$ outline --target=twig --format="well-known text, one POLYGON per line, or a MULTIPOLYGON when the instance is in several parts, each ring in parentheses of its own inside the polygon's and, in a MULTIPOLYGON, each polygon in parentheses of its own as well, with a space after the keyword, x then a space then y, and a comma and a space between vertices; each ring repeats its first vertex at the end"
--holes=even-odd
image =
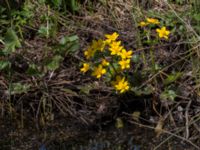
POLYGON ((190 100, 187 105, 186 107, 185 116, 185 121, 186 119, 185 124, 186 133, 185 138, 188 139, 189 137, 189 119, 188 114, 189 108, 191 104, 192 100, 190 100))
POLYGON ((193 125, 200 134, 200 128, 195 122, 193 125))
POLYGON ((5 44, 3 41, 3 40, 0 39, 0 44, 1 42, 4 46, 5 44))
MULTIPOLYGON (((183 61, 185 59, 190 56, 194 53, 194 51, 189 54, 183 57, 171 64, 165 67, 156 73, 144 83, 137 89, 140 89, 141 88, 150 82, 157 76, 165 70, 171 67, 179 62, 183 61)), ((191 49, 189 50, 191 50, 195 49, 193 48, 191 49)))
MULTIPOLYGON (((154 148, 154 150, 157 150, 158 148, 172 137, 174 136, 174 137, 178 138, 187 142, 199 150, 200 150, 200 147, 195 144, 189 140, 174 133, 168 132, 170 131, 162 130, 162 132, 170 135, 170 136, 154 148)), ((145 127, 150 129, 155 130, 155 127, 147 126, 149 125, 144 125, 134 121, 129 121, 129 122, 137 125, 141 127, 145 127)), ((183 128, 182 127, 180 131, 180 129, 175 133, 179 133, 183 128)))

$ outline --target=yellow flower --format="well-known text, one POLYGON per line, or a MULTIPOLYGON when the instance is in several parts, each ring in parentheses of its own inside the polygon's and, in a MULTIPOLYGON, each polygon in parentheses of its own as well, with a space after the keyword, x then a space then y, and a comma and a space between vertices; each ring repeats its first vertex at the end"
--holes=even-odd
POLYGON ((139 26, 144 27, 148 25, 148 23, 143 21, 139 23, 139 26))
POLYGON ((105 42, 101 39, 97 40, 99 41, 93 40, 92 43, 91 47, 94 51, 97 50, 103 51, 105 47, 105 42))
POLYGON ((91 74, 97 78, 99 78, 106 73, 106 68, 105 70, 101 64, 99 66, 94 68, 94 72, 91 74))
POLYGON ((129 90, 130 87, 129 86, 128 81, 125 80, 125 77, 121 78, 122 77, 117 76, 116 81, 114 81, 114 85, 115 89, 121 93, 123 93, 129 90))
POLYGON ((88 71, 90 66, 88 63, 84 63, 82 68, 79 70, 84 73, 88 71))
POLYGON ((117 41, 110 43, 110 47, 109 50, 111 51, 111 55, 120 55, 120 53, 123 48, 120 44, 121 44, 121 41, 115 42, 117 41))
POLYGON ((165 28, 167 27, 163 27, 160 29, 156 29, 156 31, 161 39, 162 38, 168 39, 168 37, 170 33, 170 31, 165 28))
POLYGON ((106 41, 107 43, 111 43, 111 42, 116 40, 118 38, 119 34, 115 32, 112 34, 105 34, 106 39, 107 37, 106 41))
POLYGON ((123 59, 127 59, 128 57, 128 59, 132 57, 132 53, 133 53, 131 50, 127 51, 124 49, 123 48, 120 54, 121 58, 123 59))
POLYGON ((146 18, 147 22, 153 24, 159 24, 160 23, 158 19, 150 18, 146 18))
POLYGON ((104 66, 108 66, 110 63, 105 59, 103 59, 101 64, 104 66))
POLYGON ((95 52, 95 49, 94 51, 91 47, 89 48, 85 51, 84 50, 84 54, 87 60, 88 59, 89 59, 94 56, 95 52))
POLYGON ((127 69, 130 68, 130 59, 121 59, 123 60, 119 61, 119 65, 120 65, 122 70, 126 69, 127 67, 127 69))

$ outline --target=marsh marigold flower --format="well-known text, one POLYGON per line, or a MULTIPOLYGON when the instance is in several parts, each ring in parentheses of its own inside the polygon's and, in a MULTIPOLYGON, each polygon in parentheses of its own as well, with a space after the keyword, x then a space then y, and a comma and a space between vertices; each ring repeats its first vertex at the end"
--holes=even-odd
POLYGON ((144 27, 148 25, 148 23, 143 21, 142 20, 139 24, 140 27, 144 27))
POLYGON ((84 63, 82 68, 80 70, 81 72, 86 73, 89 69, 90 65, 88 63, 84 63))
POLYGON ((101 64, 104 66, 109 66, 110 63, 105 59, 103 59, 101 64))
POLYGON ((130 59, 121 59, 123 60, 119 61, 119 65, 120 65, 122 70, 130 68, 130 59))
POLYGON ((132 53, 134 53, 130 50, 128 51, 124 49, 123 48, 120 54, 121 58, 124 59, 128 59, 132 57, 132 53))
POLYGON ((115 32, 112 34, 105 34, 106 40, 107 43, 111 43, 112 41, 116 41, 117 37, 118 39, 119 34, 115 32))
POLYGON ((106 73, 106 69, 104 68, 103 67, 101 64, 99 66, 94 68, 94 72, 91 74, 97 78, 99 78, 106 73))
POLYGON ((85 51, 84 50, 84 54, 87 60, 88 59, 89 59, 94 56, 95 52, 95 50, 90 47, 85 51))
POLYGON ((110 44, 110 46, 109 50, 111 51, 111 55, 120 55, 120 53, 123 48, 121 45, 121 41, 115 42, 117 41, 113 42, 110 44))
POLYGON ((160 23, 158 19, 150 18, 148 18, 146 19, 148 23, 155 24, 159 24, 160 23))
POLYGON ((165 28, 167 27, 163 27, 160 29, 156 29, 156 31, 161 39, 162 38, 168 39, 168 37, 170 33, 170 31, 165 28))
POLYGON ((123 93, 129 90, 130 86, 129 88, 129 84, 128 81, 125 80, 125 77, 121 78, 122 77, 117 76, 116 81, 112 82, 115 84, 113 84, 116 90, 120 92, 121 93, 123 93))
POLYGON ((91 47, 94 51, 97 50, 103 51, 105 47, 105 42, 101 39, 97 40, 98 41, 94 40, 93 39, 91 47))

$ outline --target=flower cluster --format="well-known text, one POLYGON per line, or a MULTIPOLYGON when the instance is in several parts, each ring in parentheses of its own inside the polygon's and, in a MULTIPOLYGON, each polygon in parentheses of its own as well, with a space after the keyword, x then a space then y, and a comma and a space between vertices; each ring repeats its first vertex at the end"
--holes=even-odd
POLYGON ((119 93, 123 93, 129 90, 130 86, 130 85, 125 76, 125 72, 130 68, 132 55, 133 54, 132 50, 126 50, 123 45, 122 47, 122 43, 119 39, 118 41, 119 34, 115 32, 112 34, 105 34, 105 38, 104 39, 94 40, 90 46, 84 51, 84 55, 87 61, 88 62, 86 62, 82 64, 82 68, 79 70, 83 73, 85 73, 91 71, 91 75, 99 79, 103 77, 108 78, 111 82, 115 90, 119 92, 119 93))
MULTIPOLYGON (((133 89, 130 84, 128 80, 129 79, 129 74, 132 62, 135 62, 135 56, 132 60, 133 50, 128 50, 122 45, 122 41, 118 40, 119 34, 115 32, 111 34, 105 34, 103 39, 93 40, 92 42, 84 52, 85 61, 80 69, 80 71, 84 74, 88 73, 92 76, 98 79, 102 79, 108 83, 119 93, 123 93, 133 89)), ((163 38, 167 40, 169 38, 170 32, 166 27, 161 24, 164 24, 157 19, 153 18, 146 18, 145 21, 140 22, 139 25, 143 30, 143 34, 147 37, 147 41, 143 41, 150 45, 150 55, 152 66, 152 71, 155 72, 156 68, 155 57, 154 57, 152 45, 160 43, 159 37, 161 39, 163 38), (155 36, 150 36, 149 33, 154 35, 156 32, 158 38, 155 38, 155 36)), ((144 61, 146 56, 143 55, 144 61)), ((146 63, 146 61, 143 62, 146 63)))
POLYGON ((150 18, 146 18, 146 21, 142 21, 138 24, 142 27, 144 27, 148 25, 153 24, 157 25, 160 24, 159 20, 158 19, 150 18))
MULTIPOLYGON (((140 27, 145 27, 149 25, 160 25, 160 23, 158 19, 150 18, 146 18, 146 21, 141 21, 139 24, 140 27)), ((163 27, 157 28, 156 31, 158 35, 159 38, 163 38, 168 39, 170 32, 171 31, 167 30, 165 26, 163 27)))

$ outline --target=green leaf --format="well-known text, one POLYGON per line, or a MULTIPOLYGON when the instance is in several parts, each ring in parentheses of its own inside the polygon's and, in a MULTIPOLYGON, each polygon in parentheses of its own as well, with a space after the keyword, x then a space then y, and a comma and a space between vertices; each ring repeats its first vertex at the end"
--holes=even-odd
POLYGON ((55 56, 51 59, 49 61, 46 66, 48 70, 54 71, 55 70, 58 68, 59 68, 61 60, 63 60, 63 57, 59 56, 61 55, 57 55, 55 56))
POLYGON ((111 74, 114 76, 115 75, 118 73, 119 67, 118 63, 113 62, 112 65, 110 65, 108 66, 111 74), (117 71, 117 72, 116 73, 116 71, 117 71))
POLYGON ((66 36, 61 38, 60 43, 62 45, 68 44, 70 42, 78 41, 79 39, 77 35, 72 35, 74 36, 66 36))
POLYGON ((177 96, 175 92, 176 91, 170 90, 166 90, 160 94, 160 99, 163 100, 169 100, 174 101, 177 96))
POLYGON ((9 54, 10 53, 15 52, 15 49, 21 47, 21 44, 19 39, 16 33, 13 29, 9 28, 6 33, 4 39, 5 45, 5 49, 3 51, 9 54))
POLYGON ((3 61, 0 61, 0 70, 2 70, 9 66, 10 62, 5 60, 1 60, 3 61))
POLYGON ((52 2, 55 7, 60 7, 60 6, 62 2, 62 0, 53 0, 52 2))
MULTIPOLYGON (((38 31, 39 35, 42 37, 48 38, 51 37, 55 37, 55 36, 57 32, 57 24, 53 22, 51 22, 51 20, 50 21, 50 24, 49 22, 48 26, 41 25, 38 31)), ((46 20, 52 19, 50 18, 48 18, 48 15, 47 18, 44 19, 46 20)))
POLYGON ((39 34, 43 37, 44 37, 48 38, 49 36, 49 27, 47 27, 43 25, 41 25, 38 31, 39 34))
POLYGON ((71 53, 75 53, 79 48, 79 44, 78 43, 74 43, 72 44, 71 44, 68 48, 67 52, 71 53))
POLYGON ((78 11, 79 10, 78 3, 76 0, 70 0, 70 5, 72 12, 78 11))
POLYGON ((195 13, 197 14, 193 14, 193 17, 196 21, 200 21, 200 13, 195 13))
POLYGON ((36 65, 34 64, 30 64, 28 70, 27 69, 27 74, 31 75, 32 76, 36 76, 41 75, 41 74, 38 69, 36 65))
POLYGON ((193 26, 194 29, 198 32, 200 32, 200 26, 193 26))
POLYGON ((155 65, 154 67, 157 72, 159 70, 163 67, 159 66, 159 64, 155 64, 155 65))
POLYGON ((58 50, 57 50, 60 55, 66 55, 68 53, 72 53, 72 54, 76 52, 79 48, 79 40, 78 36, 74 35, 72 36, 66 36, 61 39, 59 43, 60 44, 58 48, 58 50))
POLYGON ((140 58, 138 54, 134 54, 131 59, 134 63, 138 63, 140 60, 140 58))
POLYGON ((147 86, 141 89, 136 88, 138 87, 133 87, 132 86, 131 91, 135 93, 135 95, 139 96, 150 95, 154 92, 154 91, 153 87, 149 86, 147 86))
POLYGON ((154 92, 154 88, 150 86, 147 86, 143 89, 142 94, 145 95, 149 95, 153 93, 154 92))
POLYGON ((28 84, 17 83, 13 83, 11 87, 11 92, 12 96, 14 94, 20 94, 25 93, 29 90, 31 86, 28 84))
POLYGON ((176 72, 178 73, 173 73, 169 75, 168 76, 164 81, 164 85, 167 85, 174 82, 180 78, 182 74, 181 72, 176 72))

